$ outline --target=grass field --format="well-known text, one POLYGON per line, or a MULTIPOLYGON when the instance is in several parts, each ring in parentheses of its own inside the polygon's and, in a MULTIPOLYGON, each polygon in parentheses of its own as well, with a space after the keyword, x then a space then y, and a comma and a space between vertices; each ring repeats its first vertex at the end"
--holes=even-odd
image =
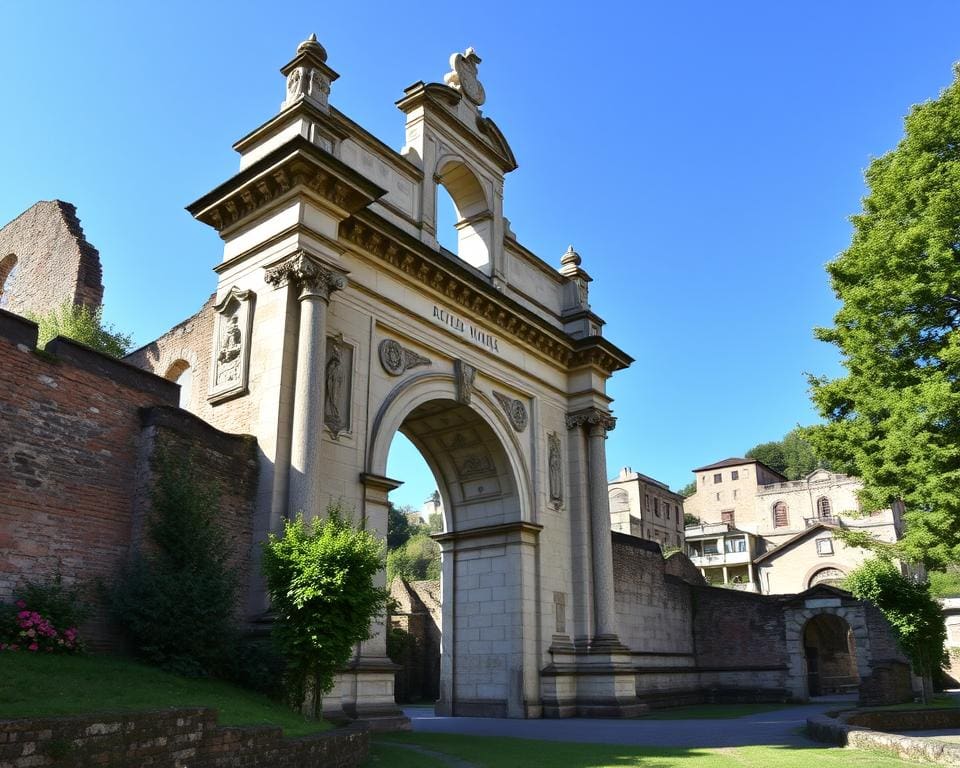
POLYGON ((280 725, 287 735, 302 735, 328 729, 330 724, 306 720, 283 705, 257 694, 218 680, 185 678, 122 659, 102 656, 43 656, 19 652, 2 652, 0 656, 0 718, 75 714, 101 711, 123 711, 193 706, 213 707, 219 710, 220 725, 280 725))
POLYGON ((877 752, 823 747, 802 748, 775 746, 756 746, 735 748, 697 749, 652 748, 591 744, 561 743, 529 740, 431 734, 392 734, 374 738, 365 768, 534 768, 619 768, 633 766, 644 768, 810 768, 813 764, 820 768, 904 768, 913 764, 877 752))

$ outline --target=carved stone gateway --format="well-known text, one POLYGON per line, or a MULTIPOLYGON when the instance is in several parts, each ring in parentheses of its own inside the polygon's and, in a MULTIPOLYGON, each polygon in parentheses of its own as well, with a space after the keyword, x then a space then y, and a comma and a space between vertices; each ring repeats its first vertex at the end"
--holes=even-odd
MULTIPOLYGON (((234 145, 240 154, 240 172, 189 207, 194 217, 216 229, 224 243, 213 346, 212 422, 223 429, 255 435, 262 456, 255 530, 264 537, 292 514, 323 515, 330 502, 340 502, 369 530, 385 536, 390 492, 404 479, 386 477, 387 456, 396 433, 407 435, 433 469, 443 502, 444 532, 435 536, 442 550, 440 713, 521 717, 630 714, 638 710, 633 659, 617 633, 603 438, 614 422, 604 383, 632 359, 600 335, 603 322, 589 306, 580 255, 565 253, 559 271, 520 246, 503 216, 503 177, 518 164, 498 125, 479 111, 488 97, 477 72, 481 61, 472 48, 452 56, 445 83, 414 83, 397 103, 407 117, 406 145, 397 153, 331 106, 337 74, 327 65, 327 51, 311 36, 285 67, 281 111, 234 145), (436 186, 444 186, 457 207, 458 253, 443 250, 436 241, 436 186)), ((363 717, 382 727, 404 723, 393 699, 394 667, 387 657, 384 621, 379 619, 323 703, 328 718, 363 717)), ((270 617, 262 584, 253 579, 248 602, 257 618, 270 617)))

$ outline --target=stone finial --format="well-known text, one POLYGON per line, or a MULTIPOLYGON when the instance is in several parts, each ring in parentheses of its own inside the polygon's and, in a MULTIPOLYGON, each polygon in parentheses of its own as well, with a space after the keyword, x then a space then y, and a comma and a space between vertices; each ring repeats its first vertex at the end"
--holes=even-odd
POLYGON ((318 57, 322 62, 326 62, 327 58, 327 53, 323 46, 318 41, 315 33, 311 33, 309 37, 298 46, 297 53, 299 55, 309 52, 318 57))
POLYGON ((308 39, 299 44, 294 59, 280 70, 286 77, 286 97, 280 108, 285 109, 301 101, 305 101, 324 111, 328 111, 328 98, 331 88, 331 83, 339 76, 326 64, 327 53, 323 46, 318 42, 315 34, 311 34, 308 39))
POLYGON ((481 106, 485 101, 485 90, 478 79, 477 66, 482 60, 471 46, 463 54, 455 52, 451 55, 450 60, 451 71, 444 75, 444 82, 449 86, 461 92, 474 106, 481 106))
POLYGON ((579 267, 582 262, 580 255, 574 250, 572 244, 571 244, 561 258, 561 266, 563 267, 568 266, 579 267))

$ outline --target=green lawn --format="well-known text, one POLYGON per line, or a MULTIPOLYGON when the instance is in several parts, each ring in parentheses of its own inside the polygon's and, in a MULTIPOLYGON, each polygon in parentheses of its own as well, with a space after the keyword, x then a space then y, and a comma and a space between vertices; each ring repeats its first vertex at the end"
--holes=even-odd
POLYGON ((655 710, 642 718, 648 720, 678 720, 701 719, 729 719, 781 710, 789 707, 791 705, 780 703, 748 703, 746 704, 709 704, 655 710))
POLYGON ((776 746, 706 749, 652 748, 591 744, 563 743, 503 738, 493 738, 436 734, 393 734, 374 737, 369 758, 363 768, 466 768, 470 765, 480 768, 619 768, 625 766, 639 766, 643 768, 809 768, 813 764, 819 768, 903 768, 912 764, 877 752, 823 747, 800 748, 776 746))
POLYGON ((100 656, 43 656, 19 652, 1 652, 0 657, 0 718, 73 714, 102 711, 123 711, 192 706, 212 707, 219 710, 221 725, 280 725, 288 736, 302 735, 330 728, 328 723, 309 721, 282 705, 260 695, 221 681, 185 678, 119 658, 100 656))

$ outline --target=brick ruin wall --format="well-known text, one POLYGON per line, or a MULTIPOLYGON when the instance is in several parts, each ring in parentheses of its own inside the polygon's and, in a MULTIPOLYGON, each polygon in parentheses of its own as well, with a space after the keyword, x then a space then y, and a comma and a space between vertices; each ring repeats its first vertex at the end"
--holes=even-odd
POLYGON ((83 768, 90 766, 189 766, 193 768, 255 768, 260 765, 275 768, 355 768, 367 759, 370 736, 361 725, 295 738, 284 738, 279 727, 222 727, 217 725, 217 712, 210 709, 182 708, 152 711, 8 720, 0 720, 0 766, 83 768))
POLYGON ((665 561, 658 544, 616 532, 613 537, 615 604, 622 641, 632 649, 637 673, 637 696, 652 706, 707 700, 778 699, 785 697, 786 658, 783 608, 778 598, 707 586, 687 558, 676 553, 665 561))
POLYGON ((227 432, 239 432, 256 421, 255 398, 241 397, 218 403, 215 407, 208 402, 211 371, 211 359, 216 316, 214 295, 212 295, 196 314, 175 326, 157 339, 127 355, 125 361, 142 369, 175 381, 185 367, 189 367, 191 381, 189 391, 181 405, 207 422, 227 432))
MULTIPOLYGON (((245 575, 248 570, 257 468, 255 439, 221 433, 177 407, 177 385, 62 338, 53 340, 42 353, 36 350, 36 325, 0 309, 0 600, 8 600, 22 580, 45 581, 59 570, 66 583, 92 584, 99 579, 109 582, 137 543, 149 505, 148 489, 155 466, 157 447, 189 454, 200 475, 213 483, 220 493, 222 521, 234 548, 235 566, 245 575)), ((98 607, 84 633, 94 648, 117 647, 104 612, 98 607)))
POLYGON ((20 315, 41 315, 68 302, 96 308, 101 305, 103 296, 102 270, 98 251, 86 239, 73 205, 59 200, 38 202, 0 230, 0 307, 20 315))

